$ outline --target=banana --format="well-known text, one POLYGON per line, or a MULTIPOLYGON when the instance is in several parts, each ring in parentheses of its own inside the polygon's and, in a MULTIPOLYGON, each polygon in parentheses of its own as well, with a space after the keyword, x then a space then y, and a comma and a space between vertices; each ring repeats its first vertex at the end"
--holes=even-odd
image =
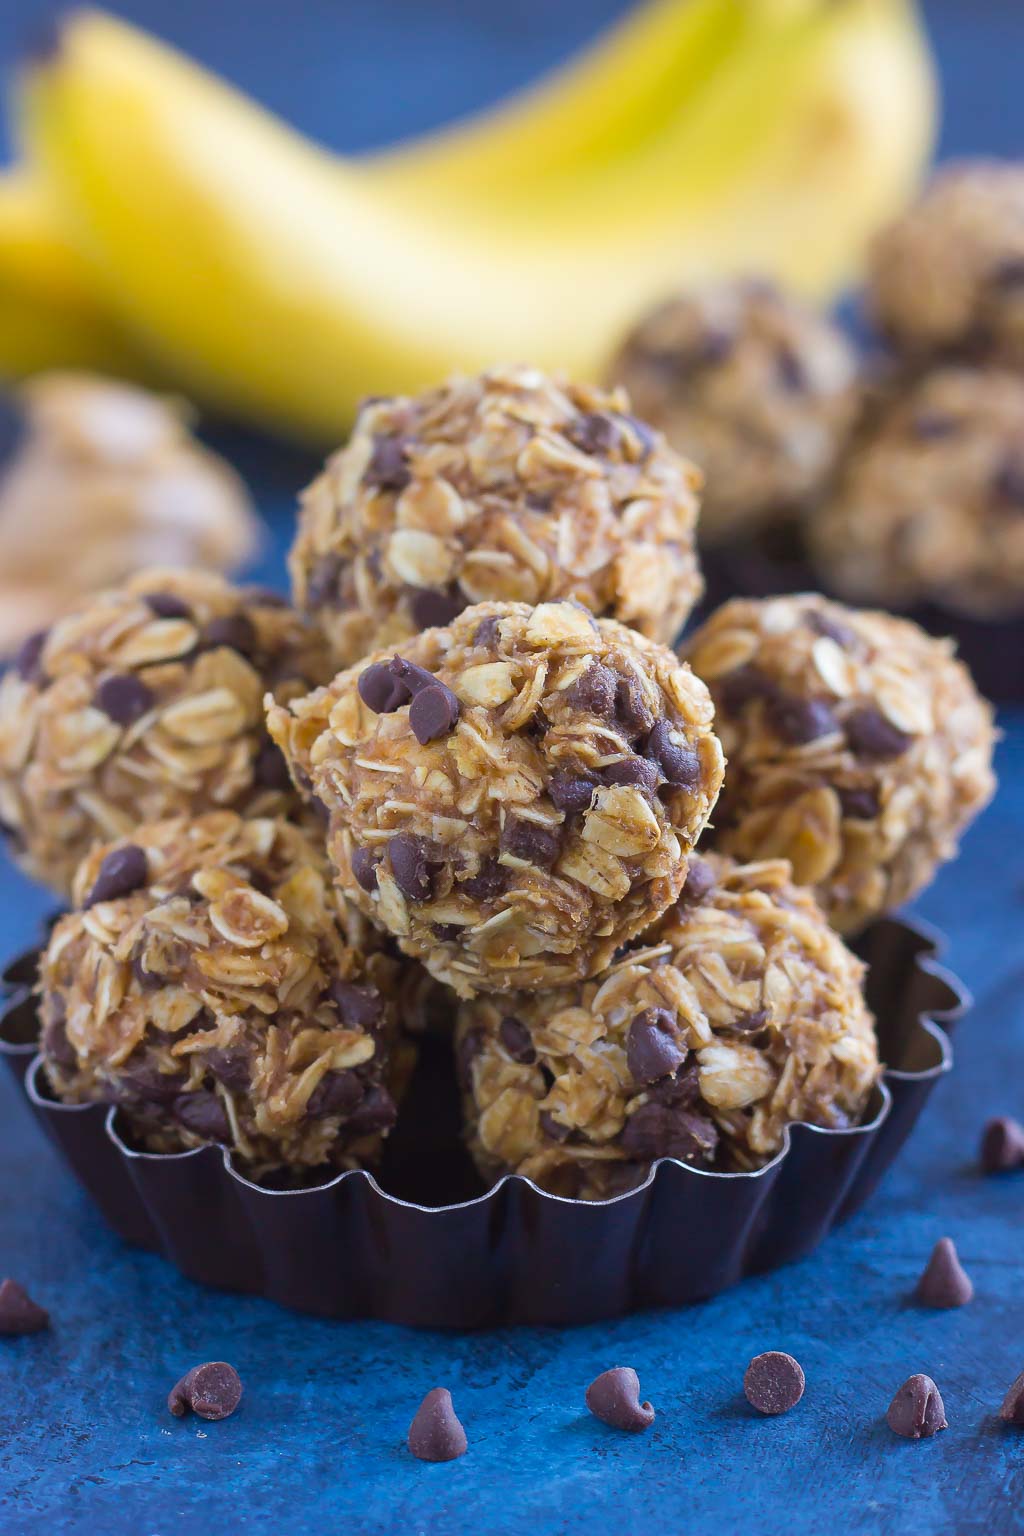
MULTIPOLYGON (((22 132, 30 157, 106 301, 170 371, 202 399, 316 440, 336 442, 363 393, 415 390, 451 372, 518 357, 584 377, 597 375, 625 326, 661 292, 690 277, 757 266, 820 296, 848 277, 873 229, 903 203, 927 153, 933 115, 930 74, 909 0, 775 0, 771 18, 742 49, 731 48, 708 82, 620 157, 587 159, 582 143, 576 175, 554 179, 558 195, 524 201, 521 217, 490 221, 409 195, 407 184, 339 162, 170 50, 100 13, 74 13, 55 56, 33 68, 22 83, 22 132)), ((709 26, 713 0, 656 0, 655 13, 701 14, 709 26)))

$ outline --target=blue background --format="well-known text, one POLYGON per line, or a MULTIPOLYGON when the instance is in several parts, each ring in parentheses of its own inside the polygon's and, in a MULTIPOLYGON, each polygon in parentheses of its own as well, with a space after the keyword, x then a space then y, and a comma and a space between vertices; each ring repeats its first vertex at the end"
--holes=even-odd
MULTIPOLYGON (((270 1305, 206 1292, 182 1280, 160 1260, 125 1249, 107 1232, 33 1126, 5 1079, 0 1087, 0 1272, 19 1276, 54 1313, 51 1334, 0 1343, 0 1530, 17 1533, 100 1530, 112 1536, 164 1536, 177 1531, 474 1533, 715 1533, 1006 1532, 1024 1529, 1024 1433, 1002 1430, 995 1417, 1005 1387, 1024 1366, 1024 1290, 1021 1265, 1023 1176, 982 1181, 974 1167, 978 1133, 988 1114, 1024 1111, 1024 714, 1004 714, 999 798, 916 909, 950 933, 949 960, 977 993, 976 1011, 957 1037, 957 1063, 876 1200, 811 1259, 696 1308, 563 1332, 526 1330, 462 1337, 295 1318, 270 1305), (212 1357, 234 1361, 247 1387, 240 1413, 220 1426, 171 1419, 163 1407, 168 1388, 188 1365, 212 1357), (652 1430, 636 1439, 605 1429, 583 1410, 583 1389, 600 1369, 632 1363, 659 1414, 652 1430), (754 1418, 739 1393, 746 1361, 764 1348, 791 1349, 806 1367, 808 1390, 798 1409, 779 1421, 754 1418), (469 1434, 470 1452, 458 1464, 423 1466, 404 1451, 404 1433, 422 1394, 448 1384, 469 1434), (979 1293, 971 1307, 944 1315, 919 1312, 906 1300, 934 1240, 952 1234, 979 1293), (882 1422, 892 1391, 918 1369, 934 1375, 946 1399, 949 1432, 921 1444, 896 1440, 882 1422)), ((355 150, 427 127, 483 103, 561 57, 624 6, 616 0, 517 0, 471 7, 461 0, 141 0, 115 7, 179 42, 336 147, 355 150)), ((937 0, 925 6, 946 85, 942 153, 1021 153, 1020 78, 1024 25, 1018 0, 937 0)), ((313 466, 299 455, 233 433, 216 435, 240 462, 275 532, 262 573, 280 582, 294 494, 313 466)), ((0 870, 0 947, 6 955, 28 940, 48 900, 7 869, 0 870)), ((0 60, 12 60, 45 14, 43 7, 0 5, 0 60)))

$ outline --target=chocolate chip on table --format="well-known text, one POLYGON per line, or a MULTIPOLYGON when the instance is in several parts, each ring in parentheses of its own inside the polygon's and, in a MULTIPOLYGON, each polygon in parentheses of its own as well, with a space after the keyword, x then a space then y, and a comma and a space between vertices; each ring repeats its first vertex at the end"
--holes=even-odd
POLYGON ((655 762, 669 784, 674 787, 693 789, 700 783, 700 761, 696 752, 687 745, 673 741, 672 728, 667 720, 661 719, 654 724, 645 742, 645 754, 655 762))
POLYGON ((847 739, 854 753, 861 758, 883 761, 898 757, 907 750, 911 742, 911 737, 896 727, 878 710, 871 706, 866 706, 851 713, 845 720, 844 727, 847 739))
POLYGON ((1002 1422, 1017 1428, 1024 1428, 1024 1371, 1014 1381, 1007 1392, 1000 1409, 999 1417, 1002 1422))
POLYGON ((255 784, 262 788, 283 792, 291 788, 291 781, 286 761, 283 754, 277 744, 268 738, 262 744, 257 751, 253 761, 253 777, 255 784))
POLYGON ((881 810, 877 791, 871 788, 837 787, 836 792, 838 796, 843 817, 852 820, 874 820, 881 810))
POLYGON ((238 1407, 243 1390, 241 1381, 235 1369, 227 1362, 217 1361, 195 1366, 180 1379, 168 1395, 167 1404, 169 1411, 178 1418, 190 1411, 206 1421, 219 1421, 231 1415, 238 1407))
POLYGON ((555 1118, 551 1112, 544 1110, 539 1113, 539 1124, 544 1135, 549 1139, 557 1143, 563 1143, 569 1140, 572 1133, 571 1127, 567 1126, 555 1118))
POLYGON ((641 1403, 639 1381, 636 1371, 627 1367, 616 1367, 601 1373, 586 1390, 585 1399, 589 1411, 602 1422, 614 1428, 638 1433, 648 1428, 654 1421, 655 1412, 649 1400, 641 1403))
POLYGON ((533 1064, 537 1058, 530 1031, 522 1021, 513 1015, 506 1015, 501 1020, 499 1027, 500 1040, 513 1061, 523 1065, 533 1064))
POLYGON ((649 1163, 663 1157, 687 1161, 710 1162, 718 1145, 718 1132, 712 1121, 706 1116, 675 1102, 664 1103, 651 1098, 627 1117, 620 1139, 620 1146, 632 1157, 649 1163))
POLYGON ((439 1387, 427 1393, 416 1413, 408 1431, 407 1444, 412 1455, 421 1460, 439 1463, 456 1459, 465 1454, 468 1444, 465 1431, 455 1412, 450 1391, 439 1387))
POLYGON ((408 442, 399 435, 375 435, 370 461, 362 477, 364 485, 394 492, 400 492, 409 484, 412 477, 407 462, 408 442))
POLYGON ((311 1118, 322 1118, 335 1115, 349 1116, 363 1100, 366 1092, 366 1083, 352 1070, 328 1071, 320 1080, 307 1101, 306 1112, 311 1118))
POLYGON ((144 886, 148 878, 148 863, 145 851, 137 845, 127 844, 113 850, 105 856, 100 865, 97 877, 85 900, 86 907, 125 896, 144 886))
POLYGON ((434 893, 439 866, 429 857, 429 847, 425 840, 411 834, 395 834, 387 845, 392 874, 399 889, 407 899, 415 901, 429 900, 434 893))
POLYGON ((155 617, 166 620, 175 619, 191 621, 194 617, 192 608, 176 594, 169 592, 155 592, 144 595, 144 601, 155 617))
POLYGON ((935 1382, 926 1374, 914 1374, 895 1393, 886 1415, 886 1422, 891 1430, 902 1437, 914 1439, 928 1438, 948 1427, 942 1399, 935 1382))
POLYGON ((370 665, 360 674, 357 685, 360 698, 372 712, 379 714, 392 713, 409 702, 411 695, 406 685, 392 674, 389 663, 379 662, 370 665))
POLYGON ((19 676, 26 682, 38 682, 43 680, 42 655, 49 634, 49 630, 39 630, 29 635, 20 645, 13 659, 13 665, 19 676))
POLYGON ((175 1118, 183 1127, 202 1139, 213 1142, 228 1142, 231 1134, 229 1121, 220 1097, 212 1091, 202 1090, 197 1092, 180 1094, 173 1102, 172 1108, 175 1118))
POLYGON ((465 596, 457 586, 451 589, 410 588, 408 599, 409 610, 414 624, 420 629, 447 626, 463 611, 467 604, 465 596))
POLYGON ((476 874, 458 882, 457 891, 474 901, 482 904, 492 901, 506 889, 508 881, 508 871, 491 857, 483 862, 476 874))
POLYGON ((744 1393, 750 1405, 763 1415, 774 1416, 789 1411, 801 1400, 805 1389, 805 1375, 798 1361, 787 1353, 779 1351, 767 1351, 753 1358, 747 1367, 743 1381, 744 1393))
POLYGON ((771 706, 769 717, 772 728, 779 737, 793 745, 803 745, 834 733, 838 728, 838 722, 832 708, 824 700, 812 698, 804 699, 779 693, 771 706))
POLYGON ((556 861, 561 850, 560 830, 515 816, 508 816, 502 828, 500 842, 502 851, 522 861, 543 869, 550 869, 556 861))
POLYGON ((449 687, 439 681, 415 694, 410 705, 409 723, 420 745, 425 745, 450 733, 458 722, 460 714, 459 699, 449 687))
POLYGON ((548 782, 547 793, 555 807, 565 815, 581 812, 589 808, 596 786, 592 780, 565 770, 557 770, 548 782))
POLYGON ((338 594, 338 579, 345 565, 343 557, 337 553, 327 553, 319 558, 313 566, 307 581, 305 597, 305 607, 310 611, 314 611, 336 602, 338 594))
POLYGON ((326 993, 336 1008, 341 1022, 348 1027, 370 1030, 380 1023, 384 1015, 384 1005, 380 992, 373 986, 357 984, 337 977, 329 986, 326 993))
POLYGON ((204 649, 228 648, 245 657, 251 657, 258 648, 258 636, 255 627, 245 614, 237 613, 220 616, 210 621, 203 631, 202 642, 204 649))
POLYGON ((1024 1126, 1011 1117, 997 1117, 988 1121, 983 1132, 980 1151, 980 1161, 983 1172, 989 1174, 1013 1171, 1024 1168, 1024 1126))
POLYGON ((610 719, 615 712, 618 677, 615 671, 595 661, 572 685, 566 692, 566 703, 574 710, 595 715, 603 719, 610 719))
POLYGON ((699 903, 715 888, 716 880, 711 865, 693 854, 689 859, 687 874, 679 899, 683 904, 692 905, 699 903))
POLYGON ((620 759, 610 764, 602 770, 602 779, 605 784, 637 787, 646 792, 654 793, 662 779, 662 773, 657 763, 636 755, 620 759))
POLYGON ((936 1243, 928 1263, 919 1280, 915 1292, 915 1299, 920 1305, 937 1309, 947 1309, 959 1307, 971 1301, 974 1295, 973 1284, 960 1263, 955 1246, 950 1238, 944 1236, 936 1243))
POLYGON ((666 1009, 648 1008, 636 1015, 629 1026, 626 1042, 626 1055, 627 1067, 636 1083, 643 1085, 674 1074, 688 1055, 687 1049, 678 1039, 674 1017, 666 1009))
POLYGON ((368 848, 358 847, 353 850, 351 857, 351 866, 353 877, 361 888, 369 894, 377 888, 377 871, 378 855, 368 848))
POLYGON ((0 1336, 23 1336, 46 1330, 50 1324, 49 1313, 32 1300, 24 1288, 17 1281, 6 1277, 0 1285, 0 1336))

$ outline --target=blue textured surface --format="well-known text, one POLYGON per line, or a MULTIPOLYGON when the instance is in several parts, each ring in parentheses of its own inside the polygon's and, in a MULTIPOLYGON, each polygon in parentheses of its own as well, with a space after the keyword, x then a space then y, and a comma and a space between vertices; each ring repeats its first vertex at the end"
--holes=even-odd
MULTIPOLYGON (((0 1344, 0 1530, 6 1533, 101 1531, 110 1536, 160 1536, 184 1529, 286 1533, 322 1531, 463 1533, 702 1532, 1009 1532, 1023 1529, 1024 1435, 1002 1430, 994 1419, 1004 1387, 1024 1365, 1021 1223, 1024 1177, 982 1182, 972 1166, 979 1128, 989 1113, 1024 1111, 1024 714, 1004 718, 1000 796, 917 909, 951 933, 949 960, 977 993, 977 1011, 958 1036, 957 1064, 876 1200, 813 1258, 700 1307, 579 1330, 446 1337, 372 1325, 334 1325, 290 1316, 269 1305, 205 1292, 111 1238, 29 1121, 6 1080, 0 1082, 0 1271, 18 1274, 54 1313, 52 1334, 0 1344), (168 1388, 187 1365, 209 1357, 233 1360, 247 1384, 241 1412, 221 1426, 171 1420, 163 1406, 168 1388), (636 1439, 606 1430, 583 1411, 583 1388, 601 1368, 633 1363, 659 1414, 652 1431, 636 1439), (470 1454, 450 1466, 421 1466, 404 1451, 404 1431, 423 1392, 447 1383, 469 1432, 470 1454), (745 1362, 762 1348, 788 1348, 803 1361, 809 1386, 801 1406, 780 1421, 754 1419, 739 1392, 745 1362), (977 1286, 977 1301, 959 1313, 926 1314, 907 1306, 907 1295, 933 1241, 951 1233, 977 1286), (929 1443, 898 1442, 881 1421, 892 1391, 914 1370, 931 1372, 944 1394, 951 1429, 929 1443)), ((522 0, 469 17, 459 0, 295 1, 285 32, 279 0, 137 0, 121 7, 198 52, 330 142, 352 148, 421 127, 473 106, 553 59, 622 6, 614 0, 522 0)), ((1022 26, 1017 0, 928 5, 948 84, 944 150, 1020 152, 1023 115, 1018 103, 1022 26)), ((310 466, 284 450, 235 439, 235 449, 276 531, 264 572, 279 581, 293 492, 310 466)), ((0 870, 0 948, 7 954, 27 940, 48 899, 0 870)), ((43 6, 0 7, 0 56, 9 55, 43 6)))

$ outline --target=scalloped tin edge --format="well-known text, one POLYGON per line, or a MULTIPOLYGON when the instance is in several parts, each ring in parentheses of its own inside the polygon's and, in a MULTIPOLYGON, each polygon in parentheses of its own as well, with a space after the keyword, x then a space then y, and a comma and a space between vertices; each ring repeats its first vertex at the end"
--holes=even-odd
POLYGON ((33 984, 35 951, 15 958, 0 975, 8 999, 0 1015, 0 1051, 23 1088, 29 1107, 113 1228, 128 1242, 158 1252, 199 1283, 264 1296, 292 1309, 338 1318, 372 1317, 419 1326, 467 1328, 513 1323, 554 1324, 583 1323, 651 1306, 679 1306, 711 1295, 746 1276, 802 1257, 867 1200, 912 1128, 935 1082, 953 1066, 946 1032, 970 1006, 966 988, 938 962, 943 938, 923 924, 889 918, 872 925, 857 945, 869 963, 868 994, 878 1020, 883 1059, 889 1060, 868 1121, 841 1131, 795 1123, 775 1159, 752 1173, 720 1173, 662 1158, 639 1187, 608 1201, 588 1203, 549 1195, 521 1176, 508 1175, 483 1194, 448 1205, 430 1207, 388 1192, 365 1170, 344 1171, 323 1185, 293 1191, 262 1188, 234 1168, 226 1150, 211 1146, 169 1156, 140 1152, 120 1139, 116 1108, 55 1103, 41 1087, 33 984))

